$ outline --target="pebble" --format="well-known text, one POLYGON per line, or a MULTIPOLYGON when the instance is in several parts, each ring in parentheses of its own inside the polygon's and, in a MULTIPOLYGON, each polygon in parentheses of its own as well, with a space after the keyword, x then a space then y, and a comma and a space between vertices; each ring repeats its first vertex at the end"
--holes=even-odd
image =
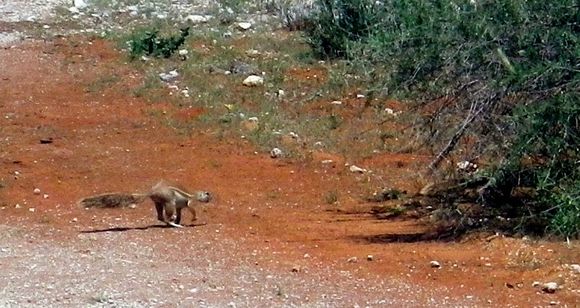
POLYGON ((434 260, 429 262, 431 263, 430 264, 431 268, 440 268, 441 266, 439 262, 434 260))
POLYGON ((573 264, 571 265, 570 266, 570 267, 575 273, 580 274, 580 265, 578 264, 573 264))
POLYGON ((254 75, 250 75, 252 76, 248 76, 243 82, 243 85, 250 87, 260 86, 264 84, 264 78, 260 76, 254 75))
POLYGON ((349 168, 350 172, 355 173, 363 173, 367 172, 367 170, 354 165, 351 165, 349 168))
POLYGON ((270 152, 270 157, 273 158, 279 158, 283 153, 281 149, 277 148, 273 148, 270 152))
POLYGON ((374 260, 374 256, 372 255, 367 255, 367 261, 373 261, 374 260))
POLYGON ((179 76, 179 73, 175 70, 173 70, 167 73, 160 73, 159 76, 161 80, 167 82, 171 81, 179 76))
POLYGON ((185 21, 190 22, 188 23, 194 24, 207 23, 211 17, 212 16, 194 15, 189 15, 185 17, 185 21))
POLYGON ((39 195, 41 192, 41 190, 39 188, 35 188, 33 191, 33 192, 35 195, 39 195))
POLYGON ((358 262, 358 258, 356 257, 351 257, 347 259, 347 262, 350 263, 354 263, 358 262))
POLYGON ((237 25, 239 29, 244 31, 248 30, 252 27, 252 23, 248 22, 239 22, 237 25))
POLYGON ((549 293, 554 293, 557 291, 559 287, 557 283, 555 282, 550 282, 543 284, 542 289, 544 292, 549 293))

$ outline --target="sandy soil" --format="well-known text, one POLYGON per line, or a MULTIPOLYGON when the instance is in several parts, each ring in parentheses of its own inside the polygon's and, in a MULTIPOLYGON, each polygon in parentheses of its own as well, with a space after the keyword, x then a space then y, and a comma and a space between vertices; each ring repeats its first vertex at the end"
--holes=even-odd
MULTIPOLYGON (((356 194, 347 193, 356 187, 357 178, 337 167, 272 159, 267 154, 259 152, 244 140, 218 140, 210 127, 187 136, 165 127, 154 111, 163 110, 168 118, 183 117, 184 113, 166 103, 145 103, 130 94, 143 78, 123 64, 121 56, 106 42, 62 38, 40 43, 27 43, 0 51, 0 307, 76 307, 93 305, 111 307, 189 306, 194 307, 248 307, 301 306, 305 307, 450 306, 555 306, 576 307, 580 301, 579 275, 567 265, 580 262, 580 250, 577 242, 567 243, 480 236, 458 242, 421 242, 413 239, 426 228, 414 220, 377 220, 356 194), (213 203, 201 206, 201 223, 181 229, 166 228, 155 222, 153 206, 149 201, 133 209, 82 210, 75 205, 80 198, 109 191, 145 191, 159 179, 166 179, 194 189, 210 190, 217 197, 213 203), (550 295, 532 286, 533 282, 556 281, 562 288, 550 295), (344 192, 339 209, 324 202, 324 193, 335 190, 344 192), (120 81, 94 89, 100 77, 118 75, 120 81), (431 268, 431 260, 439 261, 441 268, 431 268)), ((413 172, 394 162, 419 159, 400 154, 372 159, 388 173, 413 172)))

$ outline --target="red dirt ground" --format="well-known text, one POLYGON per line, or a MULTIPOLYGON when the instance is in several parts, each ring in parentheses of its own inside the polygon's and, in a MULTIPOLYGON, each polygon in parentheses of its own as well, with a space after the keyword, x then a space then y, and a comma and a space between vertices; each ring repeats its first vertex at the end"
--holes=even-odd
MULTIPOLYGON (((216 275, 228 275, 227 269, 240 268, 259 253, 255 263, 273 275, 295 275, 307 280, 315 276, 309 286, 293 280, 285 287, 303 296, 269 303, 273 305, 326 306, 387 306, 391 303, 406 306, 458 305, 467 306, 546 306, 552 304, 577 308, 580 301, 580 279, 564 265, 580 262, 579 243, 535 241, 500 237, 486 239, 482 236, 458 242, 405 242, 408 236, 425 231, 425 227, 413 220, 378 220, 368 213, 372 205, 361 201, 359 183, 365 179, 344 171, 342 163, 331 167, 320 164, 316 157, 326 159, 329 154, 314 155, 314 161, 303 163, 272 159, 265 153, 260 153, 244 140, 218 140, 210 127, 191 136, 181 135, 164 126, 158 118, 148 115, 155 110, 166 110, 179 119, 196 116, 204 110, 178 111, 169 104, 149 104, 131 95, 131 89, 139 84, 141 76, 127 66, 119 65, 122 57, 105 42, 98 41, 80 43, 73 40, 60 39, 53 42, 29 44, 0 51, 0 175, 0 225, 35 235, 33 240, 25 241, 25 236, 14 233, 15 239, 24 241, 23 249, 33 245, 70 249, 78 254, 106 254, 109 250, 120 253, 126 241, 137 244, 137 250, 151 250, 159 261, 157 266, 144 266, 147 257, 138 256, 132 261, 138 269, 156 271, 175 264, 188 268, 192 259, 220 252, 222 268, 216 275), (166 179, 194 189, 210 190, 217 199, 199 215, 207 224, 182 229, 145 228, 156 223, 151 203, 145 203, 134 209, 81 210, 75 204, 80 198, 109 191, 144 192, 159 179, 166 179), (556 281, 563 287, 554 294, 547 294, 531 286, 534 281, 556 281), (338 294, 344 293, 347 299, 325 302, 308 301, 329 290, 331 285, 338 294), (122 80, 93 91, 88 90, 89 85, 112 72, 122 80), (417 292, 397 292, 375 287, 386 282, 410 285, 417 292), (331 190, 339 193, 340 205, 327 205, 323 197, 331 190), (90 249, 78 240, 87 234, 96 237, 90 249), (438 260, 443 267, 434 270, 429 264, 431 260, 438 260), (345 280, 364 281, 356 287, 344 284, 345 280), (386 301, 369 301, 384 295, 391 298, 386 301), (346 262, 350 257, 357 257, 358 262, 346 262), (41 194, 32 193, 37 187, 41 194)), ((412 161, 421 161, 425 158, 398 154, 378 156, 365 160, 365 166, 382 170, 387 182, 406 189, 416 188, 416 183, 404 182, 415 172, 412 161)), ((222 293, 201 292, 206 302, 221 306, 231 301, 214 299, 222 293)), ((17 258, 0 258, 0 266, 7 269, 19 262, 17 258)), ((268 306, 267 302, 251 299, 237 306, 268 306)), ((3 231, 0 249, 14 245, 3 231)), ((134 300, 154 296, 145 291, 131 294, 134 300)), ((175 281, 186 278, 179 276, 172 280, 161 273, 160 281, 175 281)), ((261 289, 236 291, 260 295, 261 289)), ((167 299, 164 306, 174 306, 180 303, 167 299)), ((104 275, 95 268, 86 275, 104 275)), ((9 282, 18 287, 23 281, 16 279, 9 282)))

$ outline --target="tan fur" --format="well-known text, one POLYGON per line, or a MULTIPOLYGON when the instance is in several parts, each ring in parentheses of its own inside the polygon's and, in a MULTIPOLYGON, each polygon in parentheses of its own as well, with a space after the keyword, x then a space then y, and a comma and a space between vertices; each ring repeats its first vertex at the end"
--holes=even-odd
POLYGON ((195 202, 208 202, 213 198, 209 192, 202 191, 198 191, 194 194, 188 193, 185 189, 171 185, 163 180, 154 185, 148 193, 144 194, 111 193, 85 198, 79 201, 79 206, 85 208, 100 207, 98 208, 109 207, 123 207, 132 206, 142 202, 148 197, 154 202, 157 215, 157 219, 173 227, 183 227, 180 225, 181 219, 181 212, 185 207, 192 214, 192 223, 197 220, 197 216, 194 207, 195 202))

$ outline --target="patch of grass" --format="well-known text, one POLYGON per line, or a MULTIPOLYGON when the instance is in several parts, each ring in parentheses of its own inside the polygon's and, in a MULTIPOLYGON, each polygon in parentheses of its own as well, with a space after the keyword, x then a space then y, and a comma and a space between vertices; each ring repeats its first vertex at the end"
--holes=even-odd
POLYGON ((324 202, 329 205, 333 205, 338 203, 339 197, 338 191, 334 190, 333 190, 326 192, 324 196, 324 202))
POLYGON ((121 79, 118 75, 112 74, 113 75, 108 75, 99 77, 99 78, 92 82, 87 86, 86 91, 92 93, 101 92, 109 88, 120 81, 121 79))

